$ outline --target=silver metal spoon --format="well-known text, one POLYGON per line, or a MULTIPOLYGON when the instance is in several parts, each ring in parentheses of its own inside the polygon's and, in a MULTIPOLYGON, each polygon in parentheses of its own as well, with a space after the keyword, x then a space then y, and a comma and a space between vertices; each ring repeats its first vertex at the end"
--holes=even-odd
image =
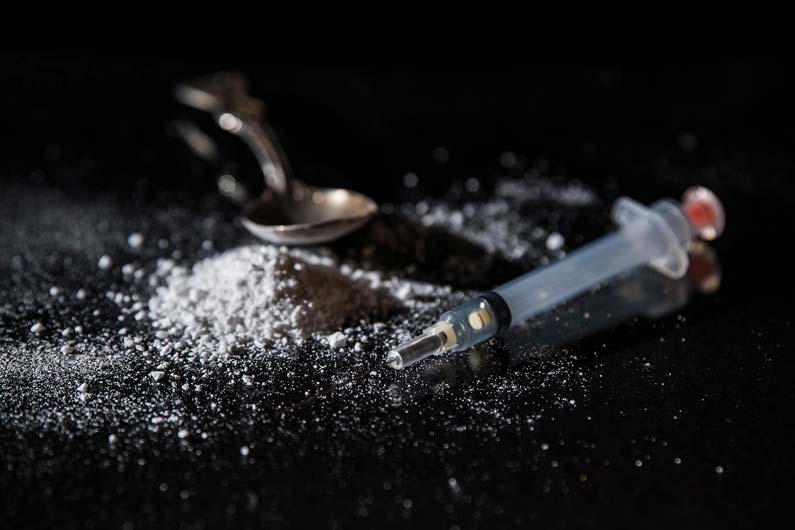
MULTIPOLYGON (((377 204, 364 194, 341 188, 322 188, 311 186, 293 177, 286 157, 264 119, 264 102, 248 95, 248 82, 242 75, 234 73, 219 73, 196 81, 177 85, 175 92, 176 99, 183 104, 210 113, 221 128, 240 137, 252 151, 262 170, 267 188, 258 198, 246 202, 242 214, 242 224, 254 235, 271 243, 301 245, 329 242, 348 234, 367 223, 377 212, 377 204)), ((228 196, 241 200, 246 194, 233 177, 226 175, 219 178, 219 189, 228 196)), ((185 139, 184 131, 179 131, 185 139)))

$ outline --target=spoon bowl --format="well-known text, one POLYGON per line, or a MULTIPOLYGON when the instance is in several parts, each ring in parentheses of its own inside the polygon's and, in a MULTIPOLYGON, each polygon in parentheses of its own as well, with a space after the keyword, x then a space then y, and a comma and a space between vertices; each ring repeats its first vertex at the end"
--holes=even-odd
POLYGON ((306 186, 288 195, 281 195, 269 189, 265 191, 257 198, 246 203, 243 209, 241 220, 244 227, 255 236, 271 243, 295 245, 307 245, 332 241, 350 233, 367 223, 377 213, 377 207, 374 201, 361 193, 341 188, 318 188, 306 186))

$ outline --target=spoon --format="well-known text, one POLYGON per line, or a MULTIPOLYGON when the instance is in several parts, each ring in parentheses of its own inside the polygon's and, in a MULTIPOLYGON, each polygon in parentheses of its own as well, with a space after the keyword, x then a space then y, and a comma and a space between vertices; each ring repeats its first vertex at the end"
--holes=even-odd
MULTIPOLYGON (((309 185, 292 176, 288 161, 275 136, 264 120, 264 102, 250 96, 246 79, 238 73, 220 73, 178 86, 175 91, 176 100, 187 106, 210 113, 221 128, 240 137, 252 151, 262 171, 267 188, 256 199, 248 200, 244 189, 230 174, 219 177, 219 189, 227 196, 244 202, 241 223, 254 235, 270 243, 297 245, 305 245, 329 242, 348 234, 366 224, 377 213, 377 205, 372 199, 361 193, 341 188, 322 188, 309 185)), ((215 148, 196 149, 193 144, 210 138, 202 138, 199 129, 184 124, 177 130, 197 153, 206 158, 216 157, 215 148)))

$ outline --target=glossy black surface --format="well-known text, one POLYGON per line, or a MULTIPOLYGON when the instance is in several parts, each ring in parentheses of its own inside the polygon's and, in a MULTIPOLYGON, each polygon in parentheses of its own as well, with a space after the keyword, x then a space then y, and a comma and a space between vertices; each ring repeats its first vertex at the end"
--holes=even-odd
MULTIPOLYGON (((792 84, 786 65, 741 63, 685 66, 527 66, 500 72, 294 69, 245 64, 264 99, 297 173, 310 182, 356 188, 386 203, 414 197, 401 186, 405 172, 418 172, 421 192, 440 196, 452 182, 475 177, 492 183, 501 151, 514 151, 562 180, 576 178, 590 185, 602 199, 598 207, 571 216, 550 210, 564 235, 589 240, 607 229, 607 205, 620 194, 648 202, 698 183, 711 187, 725 202, 728 230, 713 246, 723 275, 719 291, 661 312, 659 320, 622 318, 586 337, 557 320, 519 338, 522 348, 503 342, 482 351, 396 373, 380 366, 380 354, 330 360, 311 350, 279 363, 250 366, 267 386, 225 388, 224 377, 210 378, 211 399, 163 394, 137 383, 149 367, 133 358, 120 367, 113 397, 143 392, 154 400, 176 400, 195 413, 194 428, 214 435, 183 443, 168 429, 138 435, 135 442, 109 448, 107 435, 124 428, 125 418, 112 418, 94 433, 20 430, 9 418, 42 396, 25 387, 25 376, 0 381, 0 522, 3 527, 113 528, 318 527, 336 528, 393 526, 438 528, 565 527, 751 527, 787 511, 786 501, 793 470, 793 379, 790 241, 793 183, 792 84), (438 167, 430 155, 439 145, 449 148, 450 162, 438 167), (18 384, 20 402, 11 400, 18 384)), ((0 59, 0 92, 3 96, 0 220, 0 356, 27 340, 31 318, 47 318, 46 291, 54 281, 74 289, 95 274, 97 248, 124 253, 124 237, 137 227, 174 237, 188 260, 209 255, 200 242, 211 237, 221 249, 254 241, 234 223, 235 209, 215 196, 211 177, 166 130, 166 122, 179 112, 169 94, 176 80, 229 65, 173 61, 11 57, 0 59), (161 219, 157 213, 177 206, 180 212, 161 219), (210 212, 217 221, 212 227, 203 222, 210 212)), ((388 215, 375 226, 444 249, 455 246, 446 236, 404 226, 388 215)), ((486 289, 518 272, 507 265, 485 261, 482 272, 457 286, 486 289)), ((675 288, 629 288, 652 295, 638 306, 659 307, 675 288)), ((416 275, 424 279, 448 280, 431 256, 416 275)), ((341 253, 367 240, 367 231, 335 246, 341 253)), ((384 266, 404 260, 399 244, 382 256, 384 266)), ((106 275, 93 287, 100 293, 121 280, 106 275)), ((611 296, 578 301, 600 308, 611 296)), ((235 170, 256 180, 256 173, 242 162, 235 170)), ((76 303, 61 310, 77 316, 86 309, 76 303)))

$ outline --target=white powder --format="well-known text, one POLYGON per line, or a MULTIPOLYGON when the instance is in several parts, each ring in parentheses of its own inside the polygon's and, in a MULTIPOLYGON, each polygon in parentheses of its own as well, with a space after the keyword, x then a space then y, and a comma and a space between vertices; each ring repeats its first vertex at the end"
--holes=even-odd
POLYGON ((127 241, 129 246, 134 249, 139 249, 143 246, 144 240, 144 236, 140 233, 136 232, 129 235, 127 241))
POLYGON ((336 332, 331 335, 327 337, 328 343, 332 348, 338 348, 343 347, 347 345, 347 337, 344 333, 340 332, 336 332))
MULTIPOLYGON (((199 349, 199 356, 205 358, 233 353, 250 344, 261 347, 276 344, 301 343, 309 337, 321 338, 330 333, 326 341, 334 350, 347 345, 347 335, 339 331, 342 326, 374 322, 396 308, 416 303, 418 297, 447 292, 443 287, 392 278, 385 279, 382 273, 362 270, 339 264, 331 257, 308 252, 264 245, 240 247, 198 262, 190 269, 174 265, 171 260, 160 260, 154 276, 165 281, 149 302, 149 312, 155 327, 160 329, 159 337, 166 341, 188 340, 199 349)), ((167 342, 159 350, 163 358, 173 350, 172 342, 167 342)))
POLYGON ((556 232, 553 232, 547 237, 546 242, 546 246, 549 250, 554 251, 558 250, 564 246, 565 240, 562 235, 556 232))
MULTIPOLYGON (((522 179, 502 179, 496 183, 493 193, 482 199, 458 197, 455 201, 447 199, 439 201, 422 200, 414 204, 407 203, 401 206, 401 212, 409 218, 419 220, 423 225, 441 227, 480 246, 487 251, 498 254, 510 260, 523 262, 540 257, 540 244, 550 233, 550 218, 539 213, 545 203, 557 211, 574 210, 592 205, 596 202, 596 197, 590 189, 573 180, 559 185, 543 178, 527 177, 522 179)), ((559 233, 553 232, 552 246, 547 245, 549 251, 561 251, 565 241, 559 233)), ((464 184, 468 192, 478 191, 480 184, 475 178, 464 184)))
POLYGON ((113 261, 111 257, 107 255, 102 255, 99 260, 97 264, 100 269, 105 270, 109 269, 113 266, 113 261))

